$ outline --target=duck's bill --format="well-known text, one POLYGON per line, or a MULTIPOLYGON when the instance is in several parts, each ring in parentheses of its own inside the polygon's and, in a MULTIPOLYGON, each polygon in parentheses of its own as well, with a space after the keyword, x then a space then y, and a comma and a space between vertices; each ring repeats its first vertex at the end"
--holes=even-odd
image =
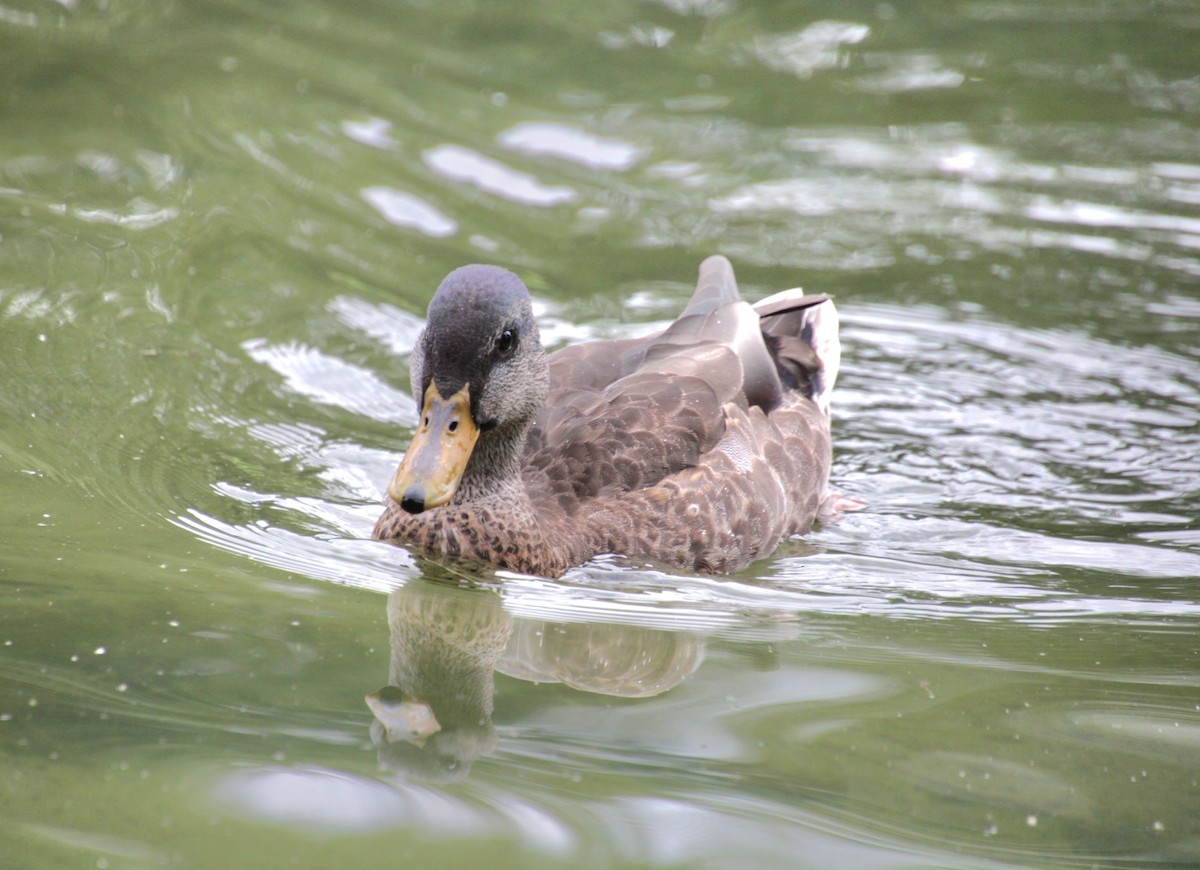
POLYGON ((426 391, 419 428, 388 487, 389 496, 406 511, 414 514, 446 504, 453 496, 458 487, 479 434, 470 412, 469 384, 445 400, 432 381, 426 391))

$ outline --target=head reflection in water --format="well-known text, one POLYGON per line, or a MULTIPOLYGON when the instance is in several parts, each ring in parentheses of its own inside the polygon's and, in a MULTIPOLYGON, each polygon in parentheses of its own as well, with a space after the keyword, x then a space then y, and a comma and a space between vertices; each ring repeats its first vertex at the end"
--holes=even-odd
POLYGON ((501 606, 501 598, 492 592, 463 590, 430 582, 413 581, 389 595, 388 607, 391 655, 388 686, 367 696, 367 704, 376 716, 371 735, 380 752, 381 764, 425 781, 448 782, 466 777, 475 759, 494 750, 496 739, 493 723, 493 672, 511 634, 511 619, 501 606))
POLYGON ((512 616, 503 609, 501 596, 493 591, 420 580, 410 582, 390 595, 388 609, 391 649, 389 685, 366 696, 366 703, 376 718, 370 730, 383 766, 425 782, 452 782, 466 777, 476 759, 493 751, 497 740, 492 720, 495 672, 539 683, 559 683, 588 693, 633 698, 651 697, 669 690, 695 671, 704 657, 704 640, 693 635, 632 625, 601 623, 556 623, 512 616))

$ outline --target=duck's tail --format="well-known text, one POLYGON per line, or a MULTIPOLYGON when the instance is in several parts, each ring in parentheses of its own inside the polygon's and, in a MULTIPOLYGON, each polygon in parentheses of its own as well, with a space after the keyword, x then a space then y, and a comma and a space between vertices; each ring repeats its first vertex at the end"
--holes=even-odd
MULTIPOLYGON (((828 415, 830 397, 839 364, 838 316, 831 299, 825 295, 805 296, 800 288, 780 292, 752 306, 740 299, 732 266, 727 258, 716 254, 702 261, 696 290, 679 318, 639 353, 638 364, 653 363, 677 373, 705 365, 699 349, 706 345, 720 345, 734 351, 741 366, 741 383, 725 385, 742 392, 747 402, 769 411, 779 405, 787 392, 797 390, 811 398, 828 415)), ((708 371, 709 380, 719 373, 708 371)))
POLYGON ((776 366, 781 381, 787 387, 800 390, 809 396, 825 414, 829 414, 831 395, 840 365, 839 317, 831 297, 825 294, 805 296, 799 287, 772 295, 753 306, 759 316, 762 333, 776 366))

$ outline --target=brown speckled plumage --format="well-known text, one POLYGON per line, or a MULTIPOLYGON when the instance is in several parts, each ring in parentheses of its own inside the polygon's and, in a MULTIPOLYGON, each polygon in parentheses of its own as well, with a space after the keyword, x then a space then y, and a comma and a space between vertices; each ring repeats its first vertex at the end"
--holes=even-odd
POLYGON ((446 395, 464 383, 471 385, 472 416, 482 428, 459 487, 447 504, 410 514, 390 499, 373 536, 490 562, 508 569, 552 577, 599 554, 613 552, 705 572, 732 572, 770 553, 783 538, 809 530, 825 493, 830 465, 829 398, 839 361, 836 312, 830 299, 787 290, 753 306, 739 301, 731 267, 724 257, 711 257, 702 264, 696 293, 679 319, 662 333, 643 339, 590 342, 544 356, 524 287, 512 274, 492 267, 465 267, 447 278, 431 306, 430 322, 414 353, 413 378, 418 401, 432 382, 446 395), (498 355, 496 335, 507 326, 521 334, 519 350, 509 358, 498 355), (452 304, 442 294, 456 300, 453 319, 437 314, 452 304), (453 355, 438 345, 455 343, 453 355))

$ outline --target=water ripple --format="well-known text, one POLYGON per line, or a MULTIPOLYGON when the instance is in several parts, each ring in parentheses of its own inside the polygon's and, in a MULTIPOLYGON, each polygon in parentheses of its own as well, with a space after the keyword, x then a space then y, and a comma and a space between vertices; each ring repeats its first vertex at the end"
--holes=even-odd
POLYGON ((577 192, 564 185, 545 185, 529 174, 514 169, 465 147, 449 144, 443 144, 427 150, 423 155, 424 162, 435 172, 448 180, 469 184, 487 193, 519 204, 546 207, 561 205, 577 200, 577 192))
POLYGON ((272 345, 263 340, 252 340, 244 344, 244 349, 255 361, 268 366, 284 378, 288 389, 321 404, 330 405, 384 422, 393 422, 409 427, 416 425, 417 416, 413 400, 405 394, 389 386, 375 374, 301 344, 272 345))
POLYGON ((427 202, 412 194, 386 187, 368 187, 361 191, 362 197, 390 223, 396 226, 415 229, 431 237, 442 238, 454 235, 458 230, 458 223, 427 202))
POLYGON ((546 122, 523 122, 501 133, 497 140, 505 147, 534 156, 550 156, 589 168, 622 171, 632 168, 644 154, 645 149, 619 139, 597 136, 562 124, 546 122))

